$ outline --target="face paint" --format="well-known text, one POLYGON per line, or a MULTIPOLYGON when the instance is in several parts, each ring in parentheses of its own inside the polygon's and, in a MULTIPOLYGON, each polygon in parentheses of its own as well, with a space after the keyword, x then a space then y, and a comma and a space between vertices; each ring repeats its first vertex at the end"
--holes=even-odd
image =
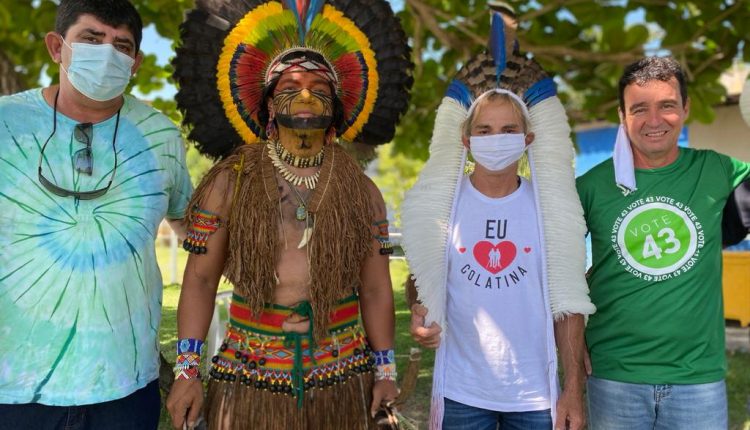
POLYGON ((293 89, 279 92, 274 97, 273 101, 275 116, 278 124, 283 127, 308 130, 313 129, 327 129, 330 125, 332 121, 333 105, 333 98, 326 94, 319 92, 306 89, 293 89))
POLYGON ((273 99, 273 106, 274 118, 278 126, 279 138, 280 142, 285 149, 296 157, 306 158, 313 157, 321 151, 325 142, 326 132, 332 123, 333 97, 323 93, 306 89, 291 89, 278 92, 273 99))

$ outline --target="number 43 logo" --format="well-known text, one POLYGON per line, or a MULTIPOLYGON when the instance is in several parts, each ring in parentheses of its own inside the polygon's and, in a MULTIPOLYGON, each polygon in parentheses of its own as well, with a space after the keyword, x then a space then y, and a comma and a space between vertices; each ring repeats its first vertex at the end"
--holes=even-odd
POLYGON ((645 236, 642 255, 643 259, 645 260, 651 257, 658 259, 662 259, 662 253, 669 254, 674 254, 679 252, 681 243, 679 239, 676 238, 674 230, 670 228, 663 228, 658 232, 657 237, 659 241, 655 240, 653 235, 649 234, 645 236), (659 243, 668 245, 666 249, 662 249, 659 243))
POLYGON ((662 275, 670 273, 679 268, 695 253, 697 242, 697 233, 695 225, 683 211, 673 206, 662 203, 651 203, 636 208, 625 217, 620 225, 617 240, 623 256, 629 265, 644 273, 652 275, 662 275))

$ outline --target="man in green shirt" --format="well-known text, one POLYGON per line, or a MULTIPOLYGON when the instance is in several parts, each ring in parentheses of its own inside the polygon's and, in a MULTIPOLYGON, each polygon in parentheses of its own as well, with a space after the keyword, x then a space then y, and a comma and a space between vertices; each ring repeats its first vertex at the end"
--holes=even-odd
POLYGON ((678 148, 677 141, 689 112, 689 102, 683 70, 673 58, 643 58, 627 67, 619 83, 619 111, 621 123, 613 158, 602 163, 578 179, 577 184, 592 242, 593 264, 589 279, 591 297, 598 310, 589 320, 586 335, 593 371, 588 383, 591 429, 689 428, 726 429, 727 413, 721 268, 721 221, 723 208, 732 190, 749 175, 750 165, 713 151, 678 148))

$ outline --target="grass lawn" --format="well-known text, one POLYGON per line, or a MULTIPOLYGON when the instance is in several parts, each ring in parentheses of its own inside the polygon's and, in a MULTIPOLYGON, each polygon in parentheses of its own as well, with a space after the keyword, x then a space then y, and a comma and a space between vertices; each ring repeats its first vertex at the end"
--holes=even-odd
MULTIPOLYGON (((727 353, 728 371, 727 378, 730 426, 731 430, 750 430, 750 353, 727 353)), ((168 361, 173 362, 175 357, 174 344, 176 340, 176 310, 179 297, 179 283, 168 285, 171 277, 169 270, 170 254, 167 246, 157 246, 157 255, 166 285, 164 289, 162 323, 160 331, 160 340, 163 352, 168 361)), ((407 365, 409 349, 416 346, 409 334, 409 312, 405 302, 404 284, 408 271, 404 260, 391 260, 391 274, 394 290, 396 309, 396 349, 398 365, 402 375, 407 365)), ((423 351, 419 376, 416 389, 400 412, 415 422, 420 429, 426 429, 426 424, 429 414, 429 403, 434 355, 433 351, 423 351)), ((176 255, 179 269, 179 282, 181 282, 182 269, 187 259, 187 253, 180 249, 176 255)), ((160 429, 170 429, 169 419, 163 410, 160 429)), ((232 289, 229 284, 221 284, 219 290, 232 289)))

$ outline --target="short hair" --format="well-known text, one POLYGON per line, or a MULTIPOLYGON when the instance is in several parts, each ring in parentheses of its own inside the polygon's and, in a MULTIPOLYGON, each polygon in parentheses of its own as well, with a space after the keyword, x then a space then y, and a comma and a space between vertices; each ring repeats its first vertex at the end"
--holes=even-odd
POLYGON ((461 125, 463 137, 469 137, 471 134, 471 127, 475 119, 483 107, 491 103, 496 102, 503 104, 509 104, 514 112, 522 121, 522 125, 524 133, 530 132, 530 121, 526 114, 523 106, 520 106, 518 101, 513 97, 508 94, 500 92, 493 92, 485 95, 477 103, 466 119, 461 125))
POLYGON ((124 25, 131 32, 135 42, 135 53, 139 51, 142 38, 142 30, 143 26, 141 18, 134 6, 127 0, 61 0, 60 4, 57 9, 55 24, 55 31, 65 37, 66 33, 71 26, 75 24, 81 15, 88 14, 92 15, 105 24, 116 28, 124 25))
POLYGON ((644 85, 648 82, 655 80, 666 82, 675 77, 679 85, 680 94, 683 107, 685 106, 687 99, 687 85, 684 71, 680 64, 672 57, 646 57, 627 66, 626 67, 619 81, 618 88, 619 106, 622 113, 625 114, 624 91, 626 87, 634 83, 640 86, 644 85))

